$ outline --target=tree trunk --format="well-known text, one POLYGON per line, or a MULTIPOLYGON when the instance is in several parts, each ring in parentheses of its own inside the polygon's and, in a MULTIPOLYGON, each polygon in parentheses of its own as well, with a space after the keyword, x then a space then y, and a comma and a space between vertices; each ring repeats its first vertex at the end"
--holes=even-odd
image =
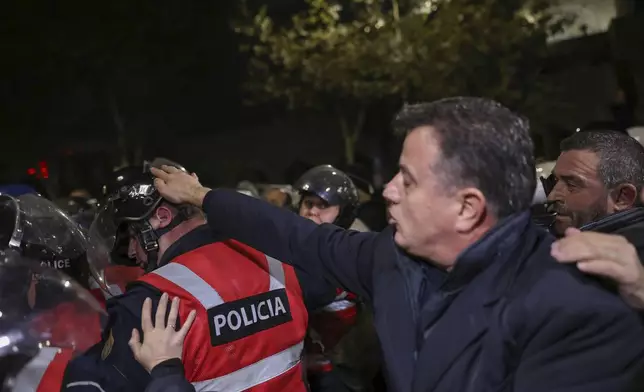
POLYGON ((348 138, 344 137, 345 160, 347 165, 351 165, 355 163, 355 143, 352 138, 348 138))
POLYGON ((348 120, 349 115, 343 114, 339 109, 339 121, 344 143, 345 157, 345 161, 347 165, 351 165, 355 163, 355 150, 356 144, 359 139, 365 121, 366 111, 362 106, 358 110, 353 121, 348 120))

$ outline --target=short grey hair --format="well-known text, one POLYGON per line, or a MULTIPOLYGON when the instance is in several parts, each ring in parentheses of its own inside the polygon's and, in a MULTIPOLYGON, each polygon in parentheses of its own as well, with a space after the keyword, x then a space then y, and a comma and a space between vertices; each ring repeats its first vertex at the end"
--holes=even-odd
POLYGON ((561 152, 576 150, 587 150, 596 153, 600 159, 597 169, 598 175, 606 189, 611 189, 618 185, 627 183, 635 186, 639 192, 644 184, 644 146, 626 133, 615 131, 585 131, 576 133, 562 141, 560 145, 561 152))
POLYGON ((491 210, 499 219, 530 208, 536 187, 536 175, 533 143, 529 133, 529 125, 528 121, 497 102, 489 99, 470 97, 455 97, 432 102, 405 106, 398 114, 392 124, 399 133, 407 134, 417 127, 430 126, 436 130, 442 156, 437 164, 442 170, 446 186, 475 186, 484 194, 491 210))

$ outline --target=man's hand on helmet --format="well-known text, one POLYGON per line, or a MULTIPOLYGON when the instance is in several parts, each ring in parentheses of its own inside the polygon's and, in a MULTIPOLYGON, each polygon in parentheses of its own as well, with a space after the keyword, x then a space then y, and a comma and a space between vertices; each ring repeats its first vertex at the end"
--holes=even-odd
POLYGON ((155 186, 163 198, 173 203, 180 204, 186 203, 201 207, 205 196, 210 189, 202 186, 194 173, 191 175, 176 168, 171 166, 163 165, 160 169, 156 168, 150 168, 152 174, 156 177, 154 182, 155 186))
POLYGON ((561 263, 577 263, 577 268, 586 273, 607 277, 611 279, 617 283, 621 295, 628 304, 635 308, 644 310, 644 269, 634 246, 622 236, 591 232, 581 232, 577 229, 571 228, 566 230, 565 237, 555 242, 552 247, 551 254, 561 263))

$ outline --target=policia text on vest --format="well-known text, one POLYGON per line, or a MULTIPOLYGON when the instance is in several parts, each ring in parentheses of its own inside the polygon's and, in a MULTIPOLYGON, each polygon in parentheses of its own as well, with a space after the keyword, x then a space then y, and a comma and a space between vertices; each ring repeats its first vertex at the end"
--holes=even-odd
POLYGON ((208 309, 208 314, 212 347, 231 342, 291 321, 292 317, 287 295, 285 289, 278 289, 219 305, 208 309))

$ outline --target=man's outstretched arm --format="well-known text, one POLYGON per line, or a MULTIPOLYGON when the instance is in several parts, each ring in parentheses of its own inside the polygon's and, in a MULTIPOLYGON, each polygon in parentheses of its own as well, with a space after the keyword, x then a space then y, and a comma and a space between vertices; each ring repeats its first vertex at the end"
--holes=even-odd
POLYGON ((208 224, 216 232, 244 243, 286 263, 291 264, 313 276, 322 276, 365 299, 371 298, 374 247, 379 235, 375 233, 362 233, 347 231, 330 224, 318 225, 289 211, 231 190, 211 190, 200 185, 196 177, 169 167, 163 167, 163 170, 153 169, 153 174, 157 177, 155 185, 164 198, 175 203, 189 203, 203 208, 207 216, 208 224))

